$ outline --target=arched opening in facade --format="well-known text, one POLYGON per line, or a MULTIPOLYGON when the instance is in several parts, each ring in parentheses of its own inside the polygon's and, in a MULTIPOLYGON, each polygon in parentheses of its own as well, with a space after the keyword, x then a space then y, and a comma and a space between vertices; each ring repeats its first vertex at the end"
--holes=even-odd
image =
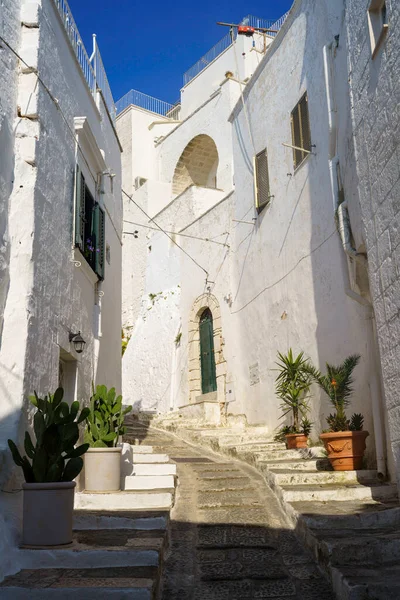
POLYGON ((175 169, 172 184, 172 191, 175 196, 180 194, 192 185, 216 189, 217 185, 217 172, 219 159, 217 148, 213 139, 209 135, 201 134, 192 139, 185 148, 179 159, 175 169))
POLYGON ((203 395, 217 390, 216 377, 216 367, 214 351, 213 328, 213 319, 212 314, 209 308, 207 308, 201 313, 199 324, 200 350, 201 380, 201 390, 203 395))

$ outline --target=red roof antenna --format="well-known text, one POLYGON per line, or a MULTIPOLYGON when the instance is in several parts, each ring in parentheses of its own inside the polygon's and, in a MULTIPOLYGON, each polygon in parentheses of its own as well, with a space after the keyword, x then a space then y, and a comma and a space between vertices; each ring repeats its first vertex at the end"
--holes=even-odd
POLYGON ((277 30, 269 29, 267 28, 253 27, 246 24, 237 24, 221 22, 217 22, 217 24, 223 26, 227 26, 231 28, 237 28, 238 35, 252 36, 257 31, 264 33, 270 32, 271 33, 277 33, 277 30))

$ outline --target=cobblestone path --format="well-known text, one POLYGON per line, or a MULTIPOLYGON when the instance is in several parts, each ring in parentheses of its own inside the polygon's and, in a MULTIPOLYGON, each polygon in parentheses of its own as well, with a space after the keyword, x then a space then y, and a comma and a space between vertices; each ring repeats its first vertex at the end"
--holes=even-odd
POLYGON ((176 502, 171 514, 171 540, 164 567, 162 600, 261 600, 271 598, 277 600, 333 600, 334 596, 329 585, 318 569, 311 555, 302 547, 289 527, 274 495, 257 472, 250 467, 194 447, 166 433, 149 430, 144 443, 154 445, 154 451, 165 452, 176 462, 179 480, 176 502))

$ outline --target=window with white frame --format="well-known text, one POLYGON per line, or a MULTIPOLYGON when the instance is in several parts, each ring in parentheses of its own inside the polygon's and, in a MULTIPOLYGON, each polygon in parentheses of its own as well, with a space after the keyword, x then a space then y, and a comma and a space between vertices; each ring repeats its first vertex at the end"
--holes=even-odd
POLYGON ((95 200, 86 183, 85 178, 79 166, 76 166, 75 217, 75 245, 78 247, 88 264, 101 280, 104 279, 105 245, 105 215, 103 210, 95 200))
POLYGON ((388 17, 387 4, 385 0, 371 0, 371 2, 368 11, 368 19, 370 40, 371 46, 372 57, 374 59, 385 38, 388 30, 388 17))
POLYGON ((269 178, 268 161, 267 151, 265 148, 254 157, 254 174, 255 196, 255 202, 258 212, 261 212, 268 204, 271 198, 269 178))

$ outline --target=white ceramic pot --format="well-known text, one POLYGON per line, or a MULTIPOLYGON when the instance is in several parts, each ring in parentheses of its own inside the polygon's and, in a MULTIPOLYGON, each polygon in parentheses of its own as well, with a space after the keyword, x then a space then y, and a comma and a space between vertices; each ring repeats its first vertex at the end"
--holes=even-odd
POLYGON ((74 494, 76 483, 72 482, 30 483, 23 483, 23 529, 22 544, 32 546, 53 546, 69 544, 72 540, 74 494))
POLYGON ((121 474, 121 447, 109 447, 105 448, 89 448, 84 456, 85 466, 85 491, 91 491, 100 492, 119 491, 121 488, 120 484, 121 474))

